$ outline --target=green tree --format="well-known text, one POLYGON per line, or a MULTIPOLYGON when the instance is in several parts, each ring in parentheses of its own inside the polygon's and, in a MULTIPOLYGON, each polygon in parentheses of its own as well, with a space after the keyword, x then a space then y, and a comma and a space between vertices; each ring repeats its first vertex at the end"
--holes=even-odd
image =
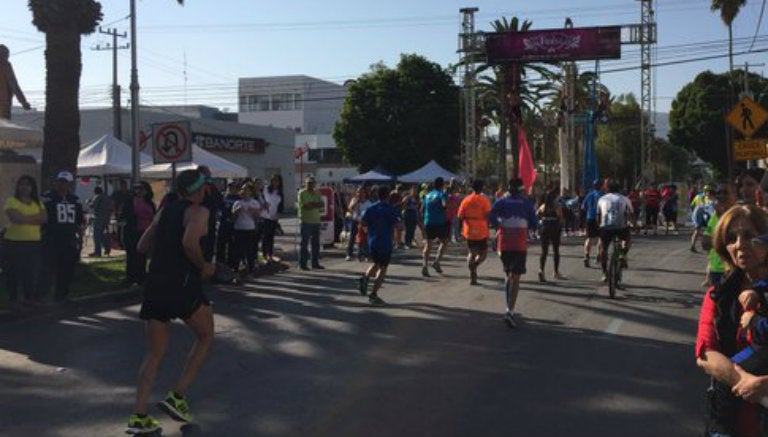
POLYGON ((46 35, 45 61, 46 65, 46 99, 42 171, 42 185, 47 186, 57 172, 62 169, 76 171, 80 143, 79 132, 80 124, 79 101, 79 89, 82 66, 81 35, 92 33, 102 18, 101 4, 93 0, 29 0, 28 4, 33 16, 33 25, 46 35))
POLYGON ((641 109, 635 96, 631 93, 618 95, 610 105, 610 118, 607 123, 598 127, 598 135, 595 142, 599 168, 601 175, 609 175, 621 179, 625 185, 632 185, 633 179, 640 161, 639 151, 640 147, 640 117, 641 109))
POLYGON ((416 169, 433 159, 448 169, 455 170, 458 165, 460 151, 459 128, 458 88, 449 74, 438 65, 419 55, 403 54, 395 70, 380 63, 372 66, 371 71, 363 75, 349 86, 339 120, 335 126, 333 136, 346 161, 365 171, 379 165, 395 173, 405 173, 416 169))
MULTIPOLYGON (((716 74, 710 71, 705 71, 696 76, 692 82, 685 85, 678 93, 672 103, 669 139, 671 143, 696 153, 701 159, 713 165, 719 174, 727 174, 726 127, 724 117, 731 109, 731 102, 736 100, 736 96, 731 94, 731 87, 728 73, 716 74)), ((768 102, 768 80, 751 73, 748 78, 750 89, 755 92, 755 100, 764 107, 768 102)), ((733 75, 735 85, 743 84, 744 70, 736 70, 733 75)), ((760 138, 766 135, 765 125, 753 137, 760 138)))

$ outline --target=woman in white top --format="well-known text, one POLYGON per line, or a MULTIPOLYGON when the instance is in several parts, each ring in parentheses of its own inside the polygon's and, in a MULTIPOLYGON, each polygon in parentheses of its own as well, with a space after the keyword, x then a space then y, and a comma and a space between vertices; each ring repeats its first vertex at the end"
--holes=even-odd
POLYGON ((230 267, 234 270, 238 270, 241 262, 245 263, 246 269, 246 273, 252 273, 255 266, 256 256, 256 223, 261 214, 262 207, 258 201, 253 198, 254 188, 253 184, 244 184, 240 191, 241 199, 235 202, 232 208, 232 216, 234 221, 233 230, 233 242, 235 246, 234 254, 230 267))
POLYGON ((275 262, 274 253, 274 242, 275 234, 278 224, 278 208, 282 200, 280 184, 280 179, 278 175, 273 175, 269 185, 263 189, 263 196, 265 203, 262 210, 262 252, 264 259, 268 262, 275 262))

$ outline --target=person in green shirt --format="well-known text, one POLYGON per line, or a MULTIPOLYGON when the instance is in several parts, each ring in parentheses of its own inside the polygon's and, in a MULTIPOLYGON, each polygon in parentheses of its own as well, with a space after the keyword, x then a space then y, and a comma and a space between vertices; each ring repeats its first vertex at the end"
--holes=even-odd
POLYGON ((723 214, 735 204, 735 192, 726 185, 722 185, 716 189, 713 204, 715 213, 709 219, 704 228, 701 243, 702 249, 708 252, 707 280, 705 281, 705 285, 709 285, 716 286, 720 284, 726 270, 726 267, 722 260, 712 246, 712 237, 719 219, 723 214))
POLYGON ((314 177, 310 176, 305 179, 305 188, 299 191, 298 196, 298 214, 300 225, 300 244, 299 265, 302 270, 309 270, 308 261, 310 257, 308 246, 311 247, 311 268, 321 270, 325 268, 319 264, 320 241, 319 243, 320 231, 320 223, 321 211, 324 206, 323 198, 319 192, 315 190, 316 184, 314 177))

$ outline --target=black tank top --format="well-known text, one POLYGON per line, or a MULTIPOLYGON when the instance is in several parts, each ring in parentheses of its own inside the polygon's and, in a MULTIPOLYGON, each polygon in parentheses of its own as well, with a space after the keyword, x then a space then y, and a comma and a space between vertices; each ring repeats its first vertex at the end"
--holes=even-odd
POLYGON ((154 277, 160 277, 171 278, 184 281, 188 274, 199 276, 199 269, 190 262, 185 253, 182 242, 185 230, 184 223, 184 215, 191 202, 182 199, 171 202, 163 208, 158 224, 153 245, 152 256, 148 274, 154 277))

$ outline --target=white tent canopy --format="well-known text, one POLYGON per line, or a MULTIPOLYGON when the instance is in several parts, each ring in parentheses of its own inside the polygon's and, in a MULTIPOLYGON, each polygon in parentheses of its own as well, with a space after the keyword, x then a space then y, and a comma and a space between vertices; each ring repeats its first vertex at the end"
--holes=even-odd
MULTIPOLYGON (((221 178, 244 178, 248 176, 248 169, 211 153, 206 151, 197 145, 192 145, 192 162, 177 163, 176 168, 177 172, 191 169, 195 169, 199 166, 206 166, 210 168, 212 177, 221 178)), ((170 179, 172 176, 172 164, 150 164, 141 168, 141 177, 160 179, 170 179)))
MULTIPOLYGON (((132 168, 132 151, 131 147, 109 134, 103 136, 94 142, 82 148, 79 152, 77 170, 78 176, 130 175, 132 168)), ((141 153, 140 158, 141 165, 151 165, 152 161, 151 157, 145 154, 141 153)))
POLYGON ((420 168, 414 171, 397 177, 398 182, 411 183, 422 183, 431 182, 438 177, 442 177, 444 180, 448 181, 453 178, 460 179, 459 175, 454 174, 440 166, 436 161, 432 160, 420 168))
POLYGON ((5 119, 0 119, 0 149, 17 148, 24 148, 41 147, 43 140, 43 135, 42 131, 32 128, 28 128, 11 122, 5 119))

